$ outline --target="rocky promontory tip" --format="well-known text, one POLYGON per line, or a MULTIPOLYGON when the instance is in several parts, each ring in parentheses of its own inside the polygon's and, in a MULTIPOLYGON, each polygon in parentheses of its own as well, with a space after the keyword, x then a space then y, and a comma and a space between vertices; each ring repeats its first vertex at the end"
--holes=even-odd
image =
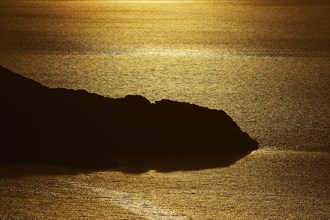
POLYGON ((51 89, 34 81, 12 72, 4 67, 0 67, 0 120, 1 132, 0 137, 1 161, 9 163, 17 162, 32 163, 45 163, 105 166, 114 166, 110 159, 112 155, 121 154, 138 155, 178 155, 219 154, 248 152, 257 149, 258 144, 239 128, 235 122, 223 111, 210 109, 192 104, 166 100, 157 101, 153 103, 141 96, 129 95, 124 98, 107 98, 81 90, 51 89))

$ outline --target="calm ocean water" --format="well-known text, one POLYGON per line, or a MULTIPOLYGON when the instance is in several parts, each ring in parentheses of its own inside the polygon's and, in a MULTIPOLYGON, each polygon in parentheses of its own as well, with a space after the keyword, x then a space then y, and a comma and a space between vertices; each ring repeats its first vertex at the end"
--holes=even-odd
MULTIPOLYGON (((167 173, 152 171, 137 175, 117 171, 64 175, 20 175, 16 178, 2 177, 0 181, 0 219, 96 219, 240 219, 330 219, 329 187, 330 99, 330 6, 328 0, 274 0, 164 1, 52 0, 1 0, 1 37, 0 64, 14 71, 52 87, 83 89, 110 97, 122 97, 128 94, 140 94, 153 101, 165 98, 193 103, 212 108, 225 110, 238 124, 241 128, 259 141, 262 149, 246 157, 230 167, 204 170, 167 173)), ((1 168, 2 172, 18 173, 19 167, 1 168)))

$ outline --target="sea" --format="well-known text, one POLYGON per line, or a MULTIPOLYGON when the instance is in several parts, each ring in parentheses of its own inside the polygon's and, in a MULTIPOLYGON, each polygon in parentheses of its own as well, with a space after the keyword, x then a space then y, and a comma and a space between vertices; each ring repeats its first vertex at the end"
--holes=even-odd
POLYGON ((152 101, 167 99, 192 103, 213 109, 223 109, 243 130, 258 141, 260 148, 228 166, 193 169, 173 169, 167 171, 150 168, 139 172, 128 172, 123 163, 118 169, 98 170, 78 170, 67 167, 22 164, 0 166, 0 219, 156 219, 330 219, 330 24, 330 2, 325 0, 61 0, 0 0, 0 65, 52 88, 82 89, 108 97, 120 98, 130 94, 142 95, 152 101))

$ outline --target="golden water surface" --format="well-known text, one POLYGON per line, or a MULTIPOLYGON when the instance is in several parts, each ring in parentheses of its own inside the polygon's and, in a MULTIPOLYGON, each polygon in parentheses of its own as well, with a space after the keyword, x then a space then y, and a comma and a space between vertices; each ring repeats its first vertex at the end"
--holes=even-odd
POLYGON ((122 97, 128 94, 140 94, 153 101, 165 98, 193 103, 212 108, 225 110, 238 124, 241 128, 259 141, 261 149, 251 154, 228 167, 217 167, 198 170, 173 170, 169 172, 151 170, 140 173, 129 173, 121 169, 98 171, 75 171, 68 168, 22 165, 1 167, 0 188, 0 219, 329 219, 330 207, 329 143, 330 99, 330 8, 328 0, 221 0, 181 1, 61 0, 0 0, 1 37, 0 64, 17 72, 51 87, 61 87, 86 90, 110 97, 122 97))

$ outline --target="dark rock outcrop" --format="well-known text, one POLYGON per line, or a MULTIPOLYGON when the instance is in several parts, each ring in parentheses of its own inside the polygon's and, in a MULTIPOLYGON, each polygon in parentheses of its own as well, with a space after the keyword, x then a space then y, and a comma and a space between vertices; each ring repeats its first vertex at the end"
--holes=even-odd
POLYGON ((65 89, 51 89, 31 80, 12 72, 6 68, 0 67, 0 136, 1 162, 57 163, 92 166, 113 166, 114 164, 107 159, 114 154, 143 154, 192 155, 208 153, 215 154, 248 152, 257 149, 257 142, 244 133, 230 117, 223 111, 210 109, 191 104, 165 100, 158 101, 152 105, 145 97, 132 95, 117 99, 107 98, 81 90, 77 91, 65 89))

